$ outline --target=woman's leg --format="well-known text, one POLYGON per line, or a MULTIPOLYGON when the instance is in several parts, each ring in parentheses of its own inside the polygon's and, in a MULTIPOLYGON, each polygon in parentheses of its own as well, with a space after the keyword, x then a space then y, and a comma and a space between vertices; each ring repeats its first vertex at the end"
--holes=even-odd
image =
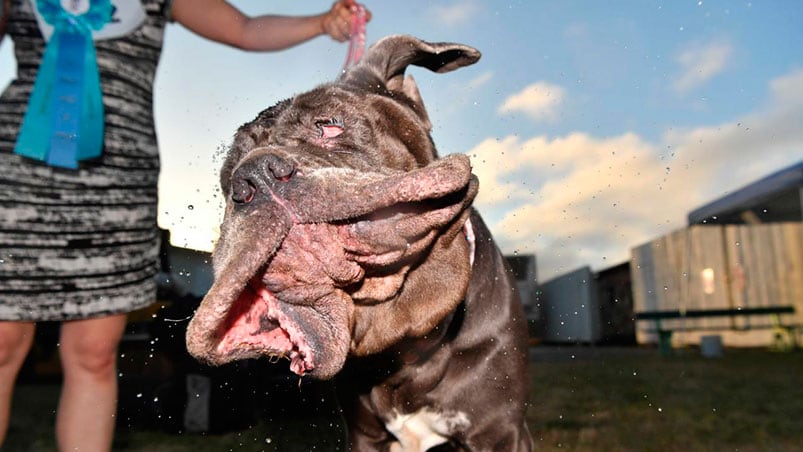
POLYGON ((113 438, 118 394, 117 377, 117 348, 126 324, 126 314, 121 314, 102 318, 64 322, 61 327, 60 344, 60 352, 64 375, 64 381, 57 415, 56 428, 57 441, 60 450, 103 451, 110 450, 113 438))
POLYGON ((28 322, 22 322, 0 321, 0 446, 4 442, 9 423, 11 402, 15 382, 20 369, 29 351, 34 338, 35 324, 28 322))

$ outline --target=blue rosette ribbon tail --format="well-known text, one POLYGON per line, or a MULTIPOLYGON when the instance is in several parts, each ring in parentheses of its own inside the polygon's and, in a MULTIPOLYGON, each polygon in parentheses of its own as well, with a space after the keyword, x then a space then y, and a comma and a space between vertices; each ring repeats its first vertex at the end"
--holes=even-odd
POLYGON ((104 114, 101 89, 92 31, 99 30, 111 20, 113 8, 109 0, 89 0, 89 7, 83 13, 75 14, 65 9, 60 0, 37 0, 37 7, 44 20, 55 28, 47 45, 41 62, 14 150, 15 154, 45 162, 54 167, 77 169, 79 160, 98 157, 102 152, 104 128, 104 114))

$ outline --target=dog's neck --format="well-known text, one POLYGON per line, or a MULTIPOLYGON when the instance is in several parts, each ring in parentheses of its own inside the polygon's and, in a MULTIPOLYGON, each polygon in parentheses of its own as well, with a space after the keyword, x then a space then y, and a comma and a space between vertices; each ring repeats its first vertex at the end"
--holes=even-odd
MULTIPOLYGON (((462 322, 466 307, 464 299, 456 308, 449 313, 433 328, 431 332, 420 338, 409 338, 401 342, 397 347, 401 361, 405 364, 411 364, 426 360, 436 350, 438 345, 445 339, 454 335, 462 322)), ((463 230, 469 249, 469 265, 472 269, 476 252, 476 239, 473 227, 469 218, 467 218, 463 226, 463 230)))
POLYGON ((411 338, 404 340, 396 346, 401 362, 407 365, 425 361, 437 350, 442 342, 455 336, 462 323, 466 308, 465 299, 457 307, 444 318, 441 321, 431 332, 424 336, 419 338, 411 338))

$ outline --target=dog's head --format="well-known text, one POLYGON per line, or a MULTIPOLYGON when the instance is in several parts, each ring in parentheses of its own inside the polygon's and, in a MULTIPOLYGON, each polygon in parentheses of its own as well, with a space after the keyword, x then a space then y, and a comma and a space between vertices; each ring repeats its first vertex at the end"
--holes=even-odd
POLYGON ((292 372, 328 379, 341 369, 348 354, 364 355, 380 351, 403 338, 425 335, 459 304, 465 293, 470 272, 467 243, 461 231, 478 186, 466 155, 452 155, 439 159, 429 133, 431 126, 414 80, 404 72, 409 65, 421 66, 436 72, 447 72, 478 61, 479 51, 460 44, 424 42, 406 35, 384 38, 368 50, 359 64, 346 71, 338 80, 270 107, 238 130, 221 171, 222 189, 227 201, 220 237, 213 254, 215 281, 189 324, 186 341, 191 355, 212 364, 262 356, 288 357, 292 372))

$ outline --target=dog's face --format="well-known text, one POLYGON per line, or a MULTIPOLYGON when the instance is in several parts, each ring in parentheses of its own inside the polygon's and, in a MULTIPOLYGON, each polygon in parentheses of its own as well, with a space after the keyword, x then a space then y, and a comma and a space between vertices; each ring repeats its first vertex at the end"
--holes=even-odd
POLYGON ((215 281, 187 329, 187 343, 190 354, 212 364, 262 356, 288 357, 292 372, 326 379, 340 371, 348 354, 362 355, 379 352, 404 337, 425 335, 463 299, 469 279, 468 245, 461 232, 478 185, 465 155, 452 155, 439 160, 430 136, 430 123, 413 79, 403 74, 408 65, 422 66, 436 72, 447 72, 478 61, 479 51, 459 44, 430 44, 408 36, 387 37, 367 51, 361 63, 348 70, 339 80, 273 106, 239 129, 221 171, 221 184, 227 203, 219 241, 214 252, 215 281))

